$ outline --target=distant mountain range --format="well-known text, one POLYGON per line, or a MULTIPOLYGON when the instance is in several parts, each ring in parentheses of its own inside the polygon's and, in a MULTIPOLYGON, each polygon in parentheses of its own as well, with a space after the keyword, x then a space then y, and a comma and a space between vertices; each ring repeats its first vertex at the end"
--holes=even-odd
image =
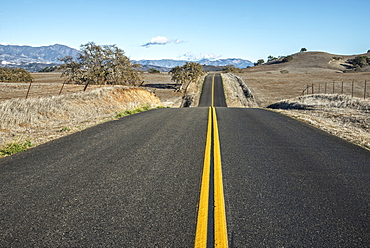
MULTIPOLYGON (((192 61, 198 63, 199 63, 203 65, 222 66, 233 65, 238 68, 245 68, 249 66, 253 66, 253 62, 252 62, 248 60, 232 58, 228 58, 230 59, 220 59, 214 60, 204 59, 196 61, 192 61)), ((160 60, 145 60, 133 61, 136 63, 143 65, 164 67, 167 68, 172 68, 176 66, 181 66, 190 61, 185 60, 177 60, 167 59, 164 59, 160 60)))
MULTIPOLYGON (((54 45, 37 47, 13 45, 0 45, 0 67, 21 67, 33 72, 40 70, 48 66, 54 66, 62 63, 57 59, 67 56, 76 57, 80 51, 76 49, 63 45, 55 44, 54 45)), ((136 63, 143 65, 143 71, 152 68, 162 71, 167 71, 176 66, 181 66, 188 62, 187 60, 181 60, 163 59, 161 60, 144 60, 132 61, 136 63)), ((249 66, 253 66, 252 62, 248 60, 231 58, 229 59, 220 59, 214 60, 204 59, 197 61, 192 61, 203 65, 207 65, 221 67, 228 65, 233 65, 238 68, 245 68, 249 66)))
POLYGON ((69 56, 76 57, 79 52, 79 50, 63 45, 57 44, 49 46, 34 47, 28 46, 6 45, 0 45, 0 64, 4 65, 11 64, 34 63, 44 63, 48 64, 55 63, 59 64, 62 62, 57 59, 62 57, 69 56))

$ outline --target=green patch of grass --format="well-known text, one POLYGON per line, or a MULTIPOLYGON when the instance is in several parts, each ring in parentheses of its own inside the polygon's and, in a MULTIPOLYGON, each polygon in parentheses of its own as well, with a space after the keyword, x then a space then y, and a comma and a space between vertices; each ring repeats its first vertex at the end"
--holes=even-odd
POLYGON ((71 128, 69 127, 64 127, 59 131, 62 132, 66 132, 71 131, 71 128))
POLYGON ((130 115, 146 111, 150 109, 150 106, 142 106, 144 107, 140 107, 133 110, 126 110, 122 112, 116 112, 116 114, 115 118, 119 118, 130 115))
POLYGON ((0 148, 0 156, 5 156, 10 155, 27 150, 33 146, 30 140, 28 140, 22 143, 18 142, 14 142, 6 145, 2 148, 0 148))
MULTIPOLYGON (((113 117, 116 118, 120 118, 126 116, 127 116, 138 113, 150 110, 151 109, 153 109, 149 107, 151 106, 145 105, 147 106, 144 106, 137 108, 133 110, 127 110, 120 112, 114 112, 117 114, 113 117)), ((164 108, 168 108, 170 107, 159 106, 157 107, 155 108, 157 109, 164 108)))

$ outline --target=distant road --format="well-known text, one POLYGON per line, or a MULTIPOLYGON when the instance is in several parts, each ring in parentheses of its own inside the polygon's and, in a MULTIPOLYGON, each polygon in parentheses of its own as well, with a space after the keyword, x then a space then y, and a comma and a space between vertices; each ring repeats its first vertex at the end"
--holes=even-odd
POLYGON ((194 247, 199 220, 206 219, 206 235, 200 235, 200 242, 213 246, 215 240, 222 240, 222 233, 215 223, 219 221, 218 207, 219 185, 223 185, 222 197, 225 205, 225 239, 229 247, 370 247, 370 152, 303 123, 273 112, 261 109, 226 108, 221 78, 218 74, 206 77, 199 108, 167 109, 152 110, 105 123, 0 160, 0 247, 194 247), (204 200, 208 209, 203 216, 199 216, 200 192, 205 187, 209 194, 204 200), (217 179, 217 141, 220 145, 221 180, 217 179), (210 174, 202 173, 209 163, 210 174), (212 91, 213 95, 214 114, 208 107, 212 105, 212 91), (209 183, 204 183, 204 178, 209 179, 209 183))
POLYGON ((222 79, 220 74, 210 74, 208 75, 207 75, 203 84, 201 97, 200 98, 198 107, 207 107, 211 106, 218 107, 226 107, 226 101, 224 92, 223 88, 222 79))

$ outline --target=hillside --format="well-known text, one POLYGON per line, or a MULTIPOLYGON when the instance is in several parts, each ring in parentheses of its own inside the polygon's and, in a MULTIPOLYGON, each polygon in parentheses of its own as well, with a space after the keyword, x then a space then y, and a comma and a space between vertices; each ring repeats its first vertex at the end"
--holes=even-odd
MULTIPOLYGON (((245 72, 265 72, 284 71, 291 73, 307 73, 330 72, 343 72, 347 70, 352 68, 351 64, 347 62, 349 59, 353 59, 358 56, 366 55, 370 58, 370 53, 358 55, 336 55, 323 52, 304 52, 291 55, 293 58, 293 60, 288 62, 282 62, 282 57, 281 59, 266 63, 262 65, 244 69, 245 72)), ((368 66, 361 71, 370 71, 370 67, 368 66)))

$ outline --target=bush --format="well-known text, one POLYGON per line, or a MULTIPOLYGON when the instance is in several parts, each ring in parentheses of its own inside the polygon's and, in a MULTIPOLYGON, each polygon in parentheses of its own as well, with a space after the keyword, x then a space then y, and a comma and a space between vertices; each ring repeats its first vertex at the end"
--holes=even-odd
POLYGON ((157 74, 162 73, 160 71, 153 68, 149 68, 151 69, 148 69, 148 73, 157 74))
POLYGON ((334 56, 333 59, 336 60, 342 60, 344 58, 339 56, 334 56))
POLYGON ((290 72, 287 70, 281 70, 280 73, 284 74, 288 74, 290 72))
POLYGON ((356 58, 350 61, 354 67, 361 68, 362 68, 370 64, 370 58, 366 56, 357 56, 356 58))
POLYGON ((0 82, 32 82, 33 80, 33 78, 29 72, 24 69, 20 68, 11 68, 3 67, 5 68, 0 68, 0 82))
POLYGON ((244 72, 242 70, 238 68, 233 65, 227 65, 223 70, 223 72, 227 73, 231 72, 232 73, 240 73, 244 72))
POLYGON ((282 61, 283 62, 289 62, 293 60, 293 56, 289 55, 289 56, 284 57, 282 61))
POLYGON ((254 63, 254 66, 256 66, 264 64, 266 62, 262 59, 259 59, 258 61, 254 63))

